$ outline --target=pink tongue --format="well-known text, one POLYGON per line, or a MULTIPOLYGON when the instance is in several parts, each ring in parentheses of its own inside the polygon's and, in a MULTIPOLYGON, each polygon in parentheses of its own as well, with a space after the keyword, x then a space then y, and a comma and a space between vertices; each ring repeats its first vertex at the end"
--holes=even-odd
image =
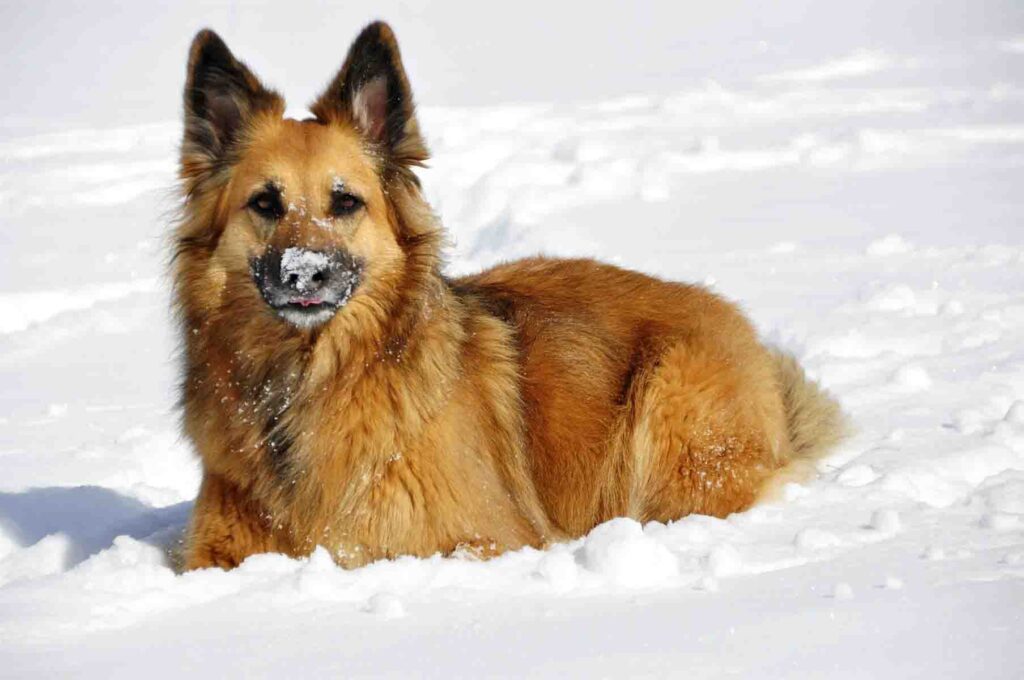
POLYGON ((303 307, 307 307, 313 305, 319 305, 322 301, 319 299, 300 299, 293 301, 299 303, 303 307))

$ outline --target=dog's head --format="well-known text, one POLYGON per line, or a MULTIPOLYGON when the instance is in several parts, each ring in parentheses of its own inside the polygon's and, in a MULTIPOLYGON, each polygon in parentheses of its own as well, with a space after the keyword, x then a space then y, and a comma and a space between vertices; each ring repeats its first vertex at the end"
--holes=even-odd
POLYGON ((190 50, 184 99, 185 121, 180 174, 186 199, 185 216, 178 234, 179 280, 190 305, 225 311, 229 306, 294 332, 320 328, 359 302, 379 310, 387 297, 405 285, 411 270, 436 257, 436 231, 430 220, 408 215, 410 202, 421 202, 413 169, 428 157, 414 113, 412 95, 394 36, 387 24, 375 23, 365 28, 352 45, 343 67, 311 108, 314 118, 300 121, 284 118, 284 100, 265 87, 212 30, 197 34, 190 50))

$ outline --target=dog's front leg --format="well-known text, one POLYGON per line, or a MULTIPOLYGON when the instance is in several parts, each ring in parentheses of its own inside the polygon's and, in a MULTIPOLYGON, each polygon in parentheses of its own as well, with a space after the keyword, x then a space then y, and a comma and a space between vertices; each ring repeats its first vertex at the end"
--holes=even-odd
POLYGON ((237 486, 220 475, 205 474, 194 508, 186 542, 185 569, 189 570, 214 566, 229 569, 236 567, 249 555, 266 552, 278 552, 291 553, 288 542, 281 533, 274 530, 272 518, 259 503, 237 486))

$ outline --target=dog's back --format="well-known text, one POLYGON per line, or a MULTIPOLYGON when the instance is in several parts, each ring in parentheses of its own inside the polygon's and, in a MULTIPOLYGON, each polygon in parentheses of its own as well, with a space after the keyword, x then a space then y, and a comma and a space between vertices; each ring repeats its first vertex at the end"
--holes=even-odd
POLYGON ((620 515, 665 521, 693 512, 722 516, 749 507, 778 469, 822 455, 842 432, 842 420, 835 402, 805 379, 797 364, 785 354, 765 348, 736 306, 698 286, 671 283, 589 260, 559 260, 539 258, 510 263, 455 281, 455 290, 514 327, 522 374, 522 396, 527 423, 530 458, 541 498, 558 525, 572 534, 583 533, 596 523, 620 515))

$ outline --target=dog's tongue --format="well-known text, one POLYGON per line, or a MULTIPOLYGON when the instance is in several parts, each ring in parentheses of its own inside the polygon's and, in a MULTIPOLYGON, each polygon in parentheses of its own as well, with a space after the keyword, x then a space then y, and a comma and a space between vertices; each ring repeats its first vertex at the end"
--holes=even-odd
POLYGON ((296 298, 291 301, 292 304, 298 304, 304 307, 322 304, 322 300, 318 298, 296 298))

